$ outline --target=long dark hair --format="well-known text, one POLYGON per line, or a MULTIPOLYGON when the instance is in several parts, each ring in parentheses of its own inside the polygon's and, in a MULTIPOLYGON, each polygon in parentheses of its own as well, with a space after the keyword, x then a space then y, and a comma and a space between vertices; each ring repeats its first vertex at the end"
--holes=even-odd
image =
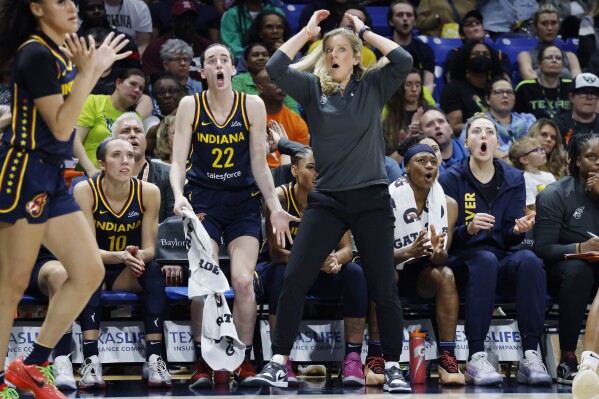
POLYGON ((34 2, 38 3, 40 0, 2 0, 0 3, 0 65, 6 64, 14 55, 19 47, 27 38, 30 35, 36 31, 38 26, 38 22, 30 11, 30 4, 34 2))
MULTIPOLYGON (((283 15, 279 12, 274 9, 267 9, 269 10, 264 10, 257 14, 257 15, 249 27, 247 35, 243 39, 243 44, 247 45, 248 43, 261 42, 266 44, 261 36, 262 25, 264 20, 266 16, 270 15, 274 15, 280 17, 282 21, 284 27, 283 34, 283 40, 286 41, 290 38, 292 33, 290 25, 285 15, 283 15)), ((274 49, 270 48, 267 48, 271 54, 274 53, 274 49)))
POLYGON ((480 44, 485 46, 490 53, 491 65, 488 80, 490 80, 494 77, 503 75, 502 64, 499 59, 497 51, 487 44, 488 43, 472 40, 467 40, 458 52, 456 61, 453 66, 452 70, 450 71, 452 79, 467 81, 467 65, 474 47, 480 44))

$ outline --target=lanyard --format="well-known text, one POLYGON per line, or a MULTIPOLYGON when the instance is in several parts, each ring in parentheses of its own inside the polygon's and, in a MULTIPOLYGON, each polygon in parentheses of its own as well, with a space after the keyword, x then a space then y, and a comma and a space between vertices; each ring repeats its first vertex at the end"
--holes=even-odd
POLYGON ((558 102, 560 98, 561 80, 558 82, 557 91, 557 95, 555 101, 555 111, 553 106, 550 106, 550 103, 545 92, 544 87, 539 80, 539 85, 541 88, 541 93, 545 101, 546 108, 545 106, 544 111, 544 113, 551 119, 553 119, 557 114, 559 110, 558 103, 558 102))

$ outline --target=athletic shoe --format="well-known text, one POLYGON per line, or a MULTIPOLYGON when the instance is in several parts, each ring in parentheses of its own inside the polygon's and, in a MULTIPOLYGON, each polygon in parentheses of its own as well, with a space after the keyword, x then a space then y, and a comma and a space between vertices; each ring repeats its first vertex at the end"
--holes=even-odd
POLYGON ((0 385, 0 399, 18 399, 19 395, 17 391, 13 388, 9 386, 5 383, 1 384, 0 385))
POLYGON ((102 371, 102 367, 99 358, 96 354, 85 359, 79 370, 81 377, 79 384, 79 389, 101 389, 106 387, 106 384, 103 378, 102 371))
POLYGON ((517 379, 519 383, 531 385, 552 385, 552 379, 543 363, 539 353, 533 350, 527 350, 519 364, 517 375, 517 379))
POLYGON ((263 386, 268 386, 286 388, 288 387, 288 375, 286 370, 286 366, 279 363, 271 360, 262 370, 260 373, 256 374, 253 380, 256 384, 263 386))
POLYGON ((172 379, 170 374, 165 363, 159 355, 152 354, 148 360, 144 363, 143 370, 143 379, 146 383, 148 387, 172 387, 172 379))
POLYGON ((365 384, 369 386, 382 386, 384 383, 384 358, 380 357, 371 356, 366 358, 366 364, 364 370, 365 384))
POLYGON ((53 364, 53 370, 55 383, 56 387, 60 390, 76 390, 77 388, 76 382, 74 378, 72 364, 69 356, 59 356, 54 359, 53 364))
MULTIPOLYGON (((8 380, 19 389, 31 392, 36 399, 66 399, 66 397, 58 390, 54 384, 54 378, 51 366, 49 362, 45 362, 41 365, 34 364, 30 365, 24 364, 24 357, 19 357, 11 362, 5 374, 5 379, 8 380)), ((11 393, 5 391, 11 388, 6 388, 2 391, 9 395, 11 393)))
POLYGON ((293 358, 289 357, 288 356, 286 364, 286 368, 288 379, 288 384, 296 386, 299 382, 297 377, 294 372, 292 367, 293 363, 293 358))
POLYGON ((572 357, 567 358, 559 364, 556 371, 557 375, 557 382, 561 384, 572 385, 573 379, 575 378, 577 369, 578 367, 578 363, 576 357, 572 355, 572 357))
POLYGON ((201 388, 209 388, 213 386, 212 370, 205 361, 201 358, 196 360, 193 370, 190 383, 190 388, 194 389, 201 388))
POLYGON ((450 355, 448 351, 444 351, 437 359, 439 382, 442 385, 465 385, 465 378, 459 369, 456 357, 450 355))
POLYGON ((304 366, 300 365, 298 366, 298 370, 299 374, 303 376, 322 377, 326 377, 327 375, 327 370, 325 366, 324 365, 316 364, 309 364, 311 365, 304 366))
POLYGON ((362 365, 361 358, 359 354, 354 352, 350 352, 345 358, 342 364, 342 385, 365 385, 365 379, 364 374, 362 370, 362 365))
POLYGON ((383 387, 384 391, 393 392, 411 392, 411 388, 409 383, 405 379, 402 372, 398 366, 392 366, 384 369, 384 382, 383 387))
POLYGON ((481 385, 494 385, 501 384, 503 380, 502 376, 497 371, 488 361, 486 352, 478 352, 473 354, 471 360, 466 364, 465 380, 468 384, 481 385))
POLYGON ((239 386, 254 386, 256 385, 253 381, 256 375, 256 371, 255 367, 248 359, 244 359, 240 366, 233 372, 235 381, 237 382, 239 386))
POLYGON ((588 399, 592 398, 599 393, 599 376, 595 370, 594 370, 588 365, 581 364, 578 368, 578 371, 573 379, 572 391, 574 399, 588 399))

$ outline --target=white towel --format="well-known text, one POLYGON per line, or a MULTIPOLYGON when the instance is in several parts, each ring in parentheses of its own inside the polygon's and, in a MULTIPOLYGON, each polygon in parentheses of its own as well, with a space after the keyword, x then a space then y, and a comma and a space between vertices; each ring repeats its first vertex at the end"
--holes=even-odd
MULTIPOLYGON (((424 227, 427 227, 427 238, 431 237, 429 225, 434 225, 437 234, 447 231, 448 227, 447 212, 447 205, 444 192, 440 184, 435 180, 428 195, 425 206, 426 215, 428 216, 424 221, 419 217, 413 191, 409 183, 403 176, 389 185, 389 190, 391 198, 391 203, 396 221, 394 230, 395 248, 399 248, 411 245, 415 240, 424 227)), ((395 266, 397 270, 402 270, 407 263, 415 260, 411 258, 395 266)))
POLYGON ((184 216, 185 242, 188 252, 190 275, 188 285, 188 295, 190 299, 204 303, 201 344, 202 348, 202 357, 213 370, 235 370, 243 361, 245 354, 245 346, 239 339, 233 321, 233 317, 226 300, 222 294, 229 290, 230 286, 224 274, 213 257, 211 239, 196 215, 184 207, 184 216))

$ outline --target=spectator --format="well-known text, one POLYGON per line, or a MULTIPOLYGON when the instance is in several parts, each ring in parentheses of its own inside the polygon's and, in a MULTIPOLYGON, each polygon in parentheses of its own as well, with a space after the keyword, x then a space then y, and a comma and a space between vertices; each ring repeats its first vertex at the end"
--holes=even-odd
POLYGON ((546 291, 546 279, 542 261, 531 251, 517 248, 534 224, 533 215, 524 216, 525 200, 525 183, 521 172, 500 161, 493 159, 494 150, 499 144, 495 123, 486 114, 477 114, 467 122, 465 145, 471 155, 443 173, 439 180, 446 194, 458 202, 459 211, 448 263, 456 275, 458 281, 466 274, 465 298, 466 306, 465 331, 469 347, 469 359, 465 371, 466 382, 477 385, 494 385, 502 382, 502 377, 489 362, 484 347, 485 338, 490 326, 496 292, 507 293, 516 296, 517 319, 522 341, 523 357, 518 368, 517 381, 532 385, 550 385, 552 381, 537 350, 544 327, 546 291))
POLYGON ((455 67, 451 72, 452 80, 443 89, 440 99, 440 104, 448 119, 453 129, 453 133, 457 136, 461 133, 465 123, 474 113, 487 111, 488 107, 485 101, 485 90, 489 82, 494 78, 503 74, 497 55, 486 42, 466 41, 457 56, 455 67))
MULTIPOLYGON (((599 27, 599 4, 595 1, 591 6, 592 9, 586 11, 580 23, 580 26, 578 34, 579 41, 578 50, 578 58, 582 69, 586 70, 592 55, 596 53, 599 48, 597 45, 597 40, 599 40, 599 33, 596 28, 599 27)), ((596 73, 590 69, 588 72, 596 73)))
POLYGON ((172 160, 172 151, 173 139, 175 131, 175 116, 171 115, 163 119, 158 126, 157 133, 157 143, 156 148, 154 152, 159 161, 166 164, 170 165, 172 160))
POLYGON ((198 81, 191 78, 190 71, 193 55, 192 47, 188 45, 185 41, 178 39, 168 39, 162 46, 160 50, 160 55, 165 70, 179 79, 179 83, 183 89, 183 95, 193 95, 202 92, 202 84, 198 81))
POLYGON ((194 80, 199 81, 200 77, 199 71, 201 67, 200 58, 203 52, 212 42, 196 32, 194 23, 198 17, 198 10, 195 0, 176 0, 172 6, 172 17, 171 21, 172 29, 157 38, 153 39, 143 56, 142 69, 148 78, 155 73, 170 69, 176 72, 178 65, 170 65, 169 69, 165 65, 162 56, 162 47, 169 39, 177 39, 181 40, 191 47, 190 61, 186 63, 186 67, 189 73, 194 80))
POLYGON ((137 69, 128 69, 123 71, 117 80, 115 91, 110 95, 89 95, 86 100, 81 113, 77 121, 76 132, 74 143, 74 154, 80 160, 78 165, 90 177, 94 176, 100 172, 98 163, 95 156, 98 145, 109 136, 112 125, 117 118, 125 112, 135 110, 135 106, 142 96, 145 84, 145 78, 142 71, 137 69))
POLYGON ((154 75, 155 79, 152 85, 151 90, 155 105, 153 114, 144 120, 144 129, 146 133, 147 146, 146 155, 153 156, 156 146, 157 131, 160 121, 170 115, 175 115, 179 104, 183 96, 183 91, 177 77, 167 72, 154 75))
MULTIPOLYGON (((418 5, 417 12, 416 27, 421 35, 440 37, 458 37, 458 24, 468 13, 476 10, 477 5, 475 0, 421 0, 418 5)), ((441 63, 442 59, 437 61, 441 63)))
POLYGON ((542 171, 539 168, 547 163, 547 158, 545 148, 539 145, 536 139, 526 136, 517 140, 509 149, 509 159, 515 168, 523 171, 526 189, 526 215, 533 213, 536 209, 535 203, 537 194, 543 190, 545 186, 556 181, 555 177, 551 173, 542 171))
MULTIPOLYGON (((510 80, 500 75, 489 82, 485 93, 485 99, 490 108, 486 113, 495 123, 497 130, 500 143, 495 152, 494 157, 506 161, 508 158, 508 152, 511 144, 515 142, 518 138, 525 136, 536 119, 532 114, 512 112, 515 104, 515 93, 510 80)), ((463 142, 465 138, 465 129, 463 129, 459 139, 463 142)))
POLYGON ((415 8, 409 0, 394 0, 389 7, 387 15, 387 20, 392 29, 392 40, 399 44, 412 55, 413 61, 413 66, 422 71, 424 80, 423 84, 430 94, 434 92, 434 80, 435 58, 434 54, 430 46, 415 36, 413 31, 416 23, 415 14, 415 8))
POLYGON ((285 15, 282 9, 275 6, 271 0, 236 0, 235 5, 228 9, 223 16, 221 22, 221 39, 223 44, 229 47, 232 51, 236 62, 241 57, 244 48, 248 43, 250 26, 255 16, 261 11, 272 10, 277 12, 284 17, 285 15))
POLYGON ((557 368, 557 383, 570 385, 576 373, 578 364, 575 352, 589 297, 597 288, 598 274, 599 270, 595 263, 580 259, 564 259, 564 255, 599 251, 599 238, 590 237, 588 232, 596 233, 599 214, 599 205, 597 201, 597 166, 599 158, 599 135, 582 134, 574 137, 568 151, 569 159, 568 171, 570 175, 548 186, 538 195, 536 203, 537 214, 534 235, 535 240, 534 247, 535 251, 545 262, 547 270, 549 292, 558 298, 559 308, 559 332, 560 362, 557 368))
MULTIPOLYGON (((200 36, 206 39, 211 43, 220 42, 220 24, 221 14, 218 13, 213 5, 214 1, 208 2, 197 0, 193 0, 197 12, 195 22, 195 32, 200 36)), ((155 38, 166 34, 173 29, 172 24, 172 16, 173 18, 172 8, 177 0, 159 0, 148 3, 152 19, 153 31, 152 37, 155 38)))
POLYGON ((547 45, 540 49, 538 55, 538 60, 540 68, 540 72, 538 77, 530 80, 525 80, 519 83, 516 88, 516 100, 515 111, 522 113, 531 113, 537 118, 546 117, 551 119, 558 115, 561 111, 568 110, 570 106, 569 94, 571 88, 570 79, 560 78, 560 71, 562 70, 563 60, 562 51, 555 45, 547 45))
MULTIPOLYGON (((542 4, 535 13, 533 19, 533 24, 537 35, 538 43, 534 49, 520 52, 518 56, 518 63, 521 76, 523 80, 531 80, 539 77, 541 60, 539 56, 540 51, 548 45, 554 45, 559 32, 559 16, 556 8, 550 4, 542 4)), ((559 77, 569 79, 577 75, 581 72, 580 66, 577 56, 571 52, 564 52, 560 50, 562 61, 562 67, 560 71, 559 77)))
MULTIPOLYGON (((122 72, 124 70, 116 65, 119 63, 116 63, 102 73, 100 78, 92 90, 92 94, 98 94, 109 95, 115 91, 116 80, 122 72)), ((102 27, 92 27, 81 34, 86 37, 90 36, 94 39, 96 48, 101 45, 110 32, 110 30, 102 27)), ((139 65, 138 61, 133 64, 139 65)))
POLYGON ((126 34, 135 39, 139 52, 142 56, 150 41, 152 32, 152 24, 151 15, 148 7, 144 1, 140 0, 104 0, 105 4, 106 12, 110 25, 115 27, 118 31, 126 34))
POLYGON ((547 156, 547 163, 539 168, 540 170, 552 173, 557 181, 564 176, 566 172, 566 156, 564 143, 558 127, 554 121, 546 118, 540 118, 532 125, 528 132, 528 136, 536 139, 539 145, 543 147, 547 156))
POLYGON ((477 0, 478 8, 485 20, 484 29, 494 38, 503 34, 510 34, 521 22, 532 18, 539 5, 538 0, 477 0))
MULTIPOLYGON (((248 32, 247 43, 255 43, 259 42, 265 45, 270 55, 274 53, 278 48, 282 44, 291 37, 291 28, 286 17, 274 9, 262 11, 255 17, 250 26, 248 32)), ((247 69, 244 58, 242 56, 237 64, 237 72, 245 72, 247 69)))
MULTIPOLYGON (((267 122, 275 121, 282 125, 287 134, 289 140, 308 146, 310 141, 308 127, 305 121, 298 115, 294 113, 284 105, 284 101, 286 94, 276 85, 271 81, 265 69, 263 69, 255 76, 255 82, 258 89, 260 98, 264 101, 267 115, 267 122)), ((281 155, 277 150, 273 153, 270 153, 267 158, 269 167, 273 168, 281 164, 281 155)))
POLYGON ((554 119, 555 123, 557 124, 566 144, 568 144, 572 136, 585 133, 599 133, 599 119, 596 112, 599 98, 599 79, 596 75, 589 73, 580 73, 572 82, 569 95, 571 110, 565 110, 554 119))
POLYGON ((433 138, 438 144, 440 148, 442 160, 441 164, 444 169, 448 168, 457 162, 468 156, 468 152, 462 143, 458 140, 453 138, 452 129, 445 114, 440 110, 436 108, 428 108, 420 118, 420 131, 427 137, 433 138))

